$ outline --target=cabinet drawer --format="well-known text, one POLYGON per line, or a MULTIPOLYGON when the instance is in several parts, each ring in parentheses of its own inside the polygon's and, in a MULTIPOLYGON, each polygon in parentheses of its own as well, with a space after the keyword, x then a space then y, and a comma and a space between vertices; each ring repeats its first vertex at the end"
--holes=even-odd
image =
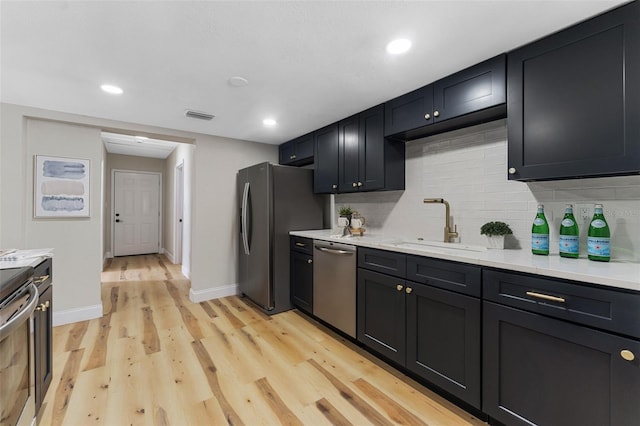
POLYGON ((406 274, 406 256, 405 254, 367 248, 358 248, 358 267, 368 269, 374 271, 383 273, 397 277, 405 278, 406 274))
POLYGON ((290 236, 290 249, 299 252, 301 252, 312 255, 313 253, 313 239, 296 236, 290 236))
POLYGON ((635 337, 640 337, 640 293, 593 287, 577 282, 491 270, 483 270, 484 299, 519 308, 578 323, 635 337))
POLYGON ((41 295, 52 282, 52 258, 47 258, 44 260, 34 268, 34 273, 33 280, 36 285, 41 295))
POLYGON ((481 268, 476 266, 411 255, 407 257, 407 279, 416 282, 473 296, 480 297, 481 293, 481 268))

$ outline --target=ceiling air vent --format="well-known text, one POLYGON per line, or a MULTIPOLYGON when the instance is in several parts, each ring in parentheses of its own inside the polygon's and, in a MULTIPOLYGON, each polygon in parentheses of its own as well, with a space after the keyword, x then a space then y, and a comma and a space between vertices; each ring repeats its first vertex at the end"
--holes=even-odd
POLYGON ((190 110, 185 110, 185 116, 191 118, 210 121, 211 120, 215 117, 214 115, 207 113, 198 111, 190 110))

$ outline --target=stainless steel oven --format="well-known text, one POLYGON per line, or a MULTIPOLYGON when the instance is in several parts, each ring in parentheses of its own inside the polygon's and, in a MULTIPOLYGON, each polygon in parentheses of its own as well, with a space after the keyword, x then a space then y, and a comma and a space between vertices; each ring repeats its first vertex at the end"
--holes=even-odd
POLYGON ((32 281, 33 273, 33 267, 0 270, 0 426, 32 425, 35 417, 34 360, 34 334, 33 316, 38 300, 38 291, 32 281))

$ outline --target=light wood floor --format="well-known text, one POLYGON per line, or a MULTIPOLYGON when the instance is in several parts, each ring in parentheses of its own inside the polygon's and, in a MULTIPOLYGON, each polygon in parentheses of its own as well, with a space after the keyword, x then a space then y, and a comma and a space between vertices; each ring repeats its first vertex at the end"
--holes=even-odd
POLYGON ((189 281, 180 276, 180 267, 169 263, 162 255, 115 258, 102 275, 103 318, 61 326, 54 328, 54 377, 40 414, 40 425, 268 425, 379 424, 478 425, 483 423, 296 311, 291 311, 267 317, 236 296, 194 304, 188 300, 189 281))

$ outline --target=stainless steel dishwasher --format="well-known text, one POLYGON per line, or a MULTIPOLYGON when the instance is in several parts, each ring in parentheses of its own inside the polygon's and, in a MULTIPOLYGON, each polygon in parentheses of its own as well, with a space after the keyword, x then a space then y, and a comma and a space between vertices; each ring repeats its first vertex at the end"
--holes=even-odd
POLYGON ((339 243, 314 240, 313 283, 313 314, 328 323, 352 337, 356 338, 356 277, 357 259, 355 246, 339 243))

